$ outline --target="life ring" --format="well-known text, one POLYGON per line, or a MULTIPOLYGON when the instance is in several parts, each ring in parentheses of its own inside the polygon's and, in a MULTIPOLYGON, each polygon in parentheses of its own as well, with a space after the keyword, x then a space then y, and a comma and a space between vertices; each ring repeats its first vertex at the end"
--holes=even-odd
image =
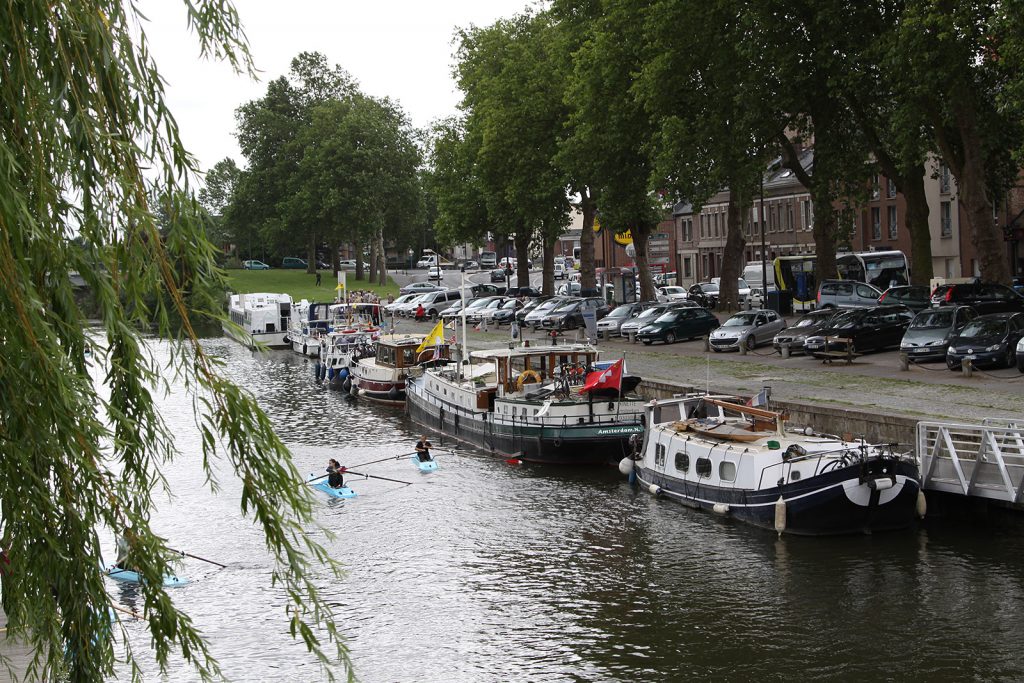
POLYGON ((433 359, 434 349, 426 349, 419 353, 417 357, 417 363, 421 363, 429 361, 433 359))
POLYGON ((526 370, 520 373, 516 381, 517 389, 522 392, 524 384, 528 383, 527 380, 530 379, 529 383, 539 383, 541 380, 540 374, 533 370, 526 370))

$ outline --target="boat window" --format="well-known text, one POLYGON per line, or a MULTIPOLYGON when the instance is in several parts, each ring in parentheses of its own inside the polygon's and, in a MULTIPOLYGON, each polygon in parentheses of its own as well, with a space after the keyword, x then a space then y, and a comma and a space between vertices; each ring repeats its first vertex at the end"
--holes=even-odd
POLYGON ((689 455, 683 452, 677 452, 675 455, 675 466, 677 470, 683 472, 687 472, 689 468, 689 455))
POLYGON ((703 477, 709 477, 712 471, 712 465, 709 458, 702 457, 697 459, 695 466, 695 470, 698 476, 703 477))
POLYGON ((654 416, 653 423, 658 424, 668 422, 674 422, 680 420, 679 403, 662 406, 656 406, 654 409, 654 416))
POLYGON ((736 477, 736 466, 734 462, 724 461, 719 464, 719 477, 722 481, 727 482, 735 481, 736 477))
POLYGON ((658 444, 655 449, 655 466, 663 466, 665 462, 666 456, 666 449, 664 445, 658 444))
POLYGON ((790 480, 792 481, 796 481, 800 479, 801 477, 801 472, 798 470, 792 470, 790 474, 790 480))
POLYGON ((409 367, 415 364, 416 356, 416 347, 409 346, 402 349, 402 363, 404 367, 409 367))

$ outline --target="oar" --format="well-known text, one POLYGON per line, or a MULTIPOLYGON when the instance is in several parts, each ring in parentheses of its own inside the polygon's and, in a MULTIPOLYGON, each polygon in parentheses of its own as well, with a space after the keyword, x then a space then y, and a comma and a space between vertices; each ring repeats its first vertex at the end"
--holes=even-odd
POLYGON ((199 556, 191 554, 181 550, 167 549, 174 552, 184 556, 203 561, 221 568, 225 568, 228 566, 199 556))
POLYGON ((136 619, 143 619, 143 616, 135 611, 120 607, 112 603, 111 602, 110 607, 115 610, 122 612, 131 616, 136 619))
POLYGON ((394 459, 400 459, 409 455, 412 453, 407 453, 405 454, 401 454, 396 456, 392 456, 352 466, 353 468, 357 468, 362 467, 369 465, 387 461, 394 459))
POLYGON ((345 474, 349 474, 353 475, 379 479, 392 482, 399 483, 406 485, 412 485, 412 482, 408 482, 400 480, 394 479, 389 478, 376 475, 372 475, 364 473, 355 472, 351 470, 347 470, 345 474))

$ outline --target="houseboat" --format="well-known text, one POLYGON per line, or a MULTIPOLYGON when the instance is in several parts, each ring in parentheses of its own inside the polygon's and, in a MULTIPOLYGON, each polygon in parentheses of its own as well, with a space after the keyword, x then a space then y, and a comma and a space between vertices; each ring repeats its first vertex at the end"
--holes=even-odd
POLYGON ((319 302, 310 302, 304 299, 293 304, 291 318, 288 333, 288 339, 294 352, 315 358, 320 356, 321 339, 326 335, 330 328, 331 308, 332 304, 319 302))
POLYGON ((223 324, 223 330, 226 335, 249 347, 260 345, 270 348, 289 348, 286 338, 291 315, 292 298, 289 294, 273 293, 255 293, 251 294, 233 294, 229 296, 228 307, 229 318, 233 325, 223 324))
POLYGON ((408 409, 413 420, 426 427, 504 457, 530 462, 563 465, 604 465, 617 463, 630 449, 630 438, 642 433, 643 399, 629 395, 641 379, 624 375, 619 387, 581 393, 587 375, 595 366, 598 351, 590 345, 559 345, 473 351, 467 362, 413 370, 406 385, 408 409))
POLYGON ((330 329, 320 340, 320 359, 316 364, 315 371, 318 379, 327 382, 330 389, 350 391, 352 384, 352 368, 361 359, 375 357, 375 342, 383 332, 379 325, 381 317, 379 304, 357 303, 353 304, 335 304, 330 307, 330 329))
POLYGON ((376 340, 374 356, 360 359, 351 369, 352 381, 350 392, 352 395, 383 403, 399 405, 406 401, 406 382, 410 372, 419 368, 421 363, 432 362, 437 358, 443 360, 448 359, 448 346, 444 345, 417 350, 427 336, 420 334, 390 334, 381 336, 376 340))
POLYGON ((620 469, 652 493, 781 533, 811 536, 866 533, 910 527, 920 504, 920 475, 914 457, 897 453, 891 445, 877 445, 814 433, 811 429, 787 430, 783 413, 709 396, 690 396, 651 402, 646 411, 647 429, 640 454, 620 462, 620 469))

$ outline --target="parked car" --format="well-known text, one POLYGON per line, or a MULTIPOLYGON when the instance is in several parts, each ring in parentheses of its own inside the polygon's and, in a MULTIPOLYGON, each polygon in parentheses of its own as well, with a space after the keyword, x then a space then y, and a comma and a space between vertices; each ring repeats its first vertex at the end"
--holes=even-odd
POLYGON ((400 293, 423 293, 443 289, 437 285, 427 282, 415 282, 406 285, 400 288, 400 293))
POLYGON ((788 344, 791 354, 804 352, 804 343, 807 337, 817 335, 821 330, 826 328, 831 320, 838 312, 833 309, 822 309, 808 312, 795 321, 792 325, 777 334, 773 340, 774 349, 781 352, 783 346, 788 344))
POLYGON ((1012 278, 1012 287, 1018 294, 1024 295, 1024 276, 1020 276, 1012 278))
POLYGON ((515 318, 522 327, 524 323, 526 316, 542 304, 550 300, 553 297, 545 295, 542 296, 528 299, 524 302, 524 306, 516 312, 515 318))
POLYGON ((1016 353, 1017 367, 1020 372, 1024 374, 1024 337, 1018 343, 1016 349, 1016 353))
POLYGON ((556 295, 563 296, 580 296, 582 290, 580 282, 569 281, 559 286, 556 291, 556 295))
POLYGON ((473 299, 468 301, 464 300, 458 302, 442 313, 442 319, 449 320, 453 318, 457 319, 461 319, 462 315, 462 308, 465 307, 467 320, 468 322, 475 308, 485 305, 492 297, 486 296, 481 298, 473 299))
POLYGON ((490 275, 490 282, 505 282, 507 277, 505 269, 499 268, 491 270, 490 275))
POLYGON ((647 302, 625 303, 617 306, 613 309, 601 320, 597 324, 598 332, 598 336, 608 338, 614 336, 620 336, 620 329, 623 324, 638 317, 640 313, 649 308, 656 302, 647 302))
POLYGON ((905 285, 901 286, 891 287, 883 292, 879 298, 877 303, 890 305, 895 304, 900 304, 905 305, 916 312, 922 311, 931 305, 929 288, 925 286, 915 285, 905 285))
POLYGON ((524 308, 525 304, 520 299, 509 299, 491 313, 490 318, 492 322, 498 325, 509 324, 514 320, 518 311, 524 308))
POLYGON ((979 316, 967 324, 954 336, 950 339, 946 357, 947 368, 954 369, 961 367, 963 360, 969 358, 974 365, 981 367, 1010 367, 1014 366, 1016 346, 1024 336, 1024 313, 997 313, 979 316))
POLYGON ((764 308, 767 302, 763 292, 760 288, 752 287, 749 294, 746 299, 746 303, 752 309, 750 310, 764 308))
MULTIPOLYGON (((356 270, 356 261, 351 259, 347 260, 343 260, 339 262, 339 268, 342 270, 352 271, 356 270)), ((366 262, 363 262, 362 267, 365 269, 369 269, 370 265, 366 262)))
POLYGON ((463 272, 474 270, 479 270, 480 266, 477 261, 469 260, 470 261, 465 261, 461 264, 460 269, 463 272))
POLYGON ((881 306, 877 305, 871 308, 859 308, 840 312, 816 335, 807 337, 804 344, 805 352, 820 358, 826 351, 826 337, 833 337, 849 339, 849 343, 834 341, 828 343, 828 352, 858 353, 881 350, 899 344, 914 315, 913 311, 904 306, 881 306))
POLYGON ((579 299, 571 299, 560 306, 550 311, 542 320, 541 327, 550 330, 570 330, 584 327, 584 312, 594 311, 597 319, 602 319, 610 310, 608 304, 598 296, 579 299))
POLYGON ((786 327, 786 323, 777 312, 763 309, 738 313, 729 318, 710 334, 709 345, 716 352, 726 350, 739 349, 741 345, 750 351, 759 345, 771 343, 775 335, 786 327))
POLYGON ((436 321, 441 314, 461 299, 461 293, 457 290, 444 290, 425 294, 421 302, 424 308, 424 315, 432 320, 436 321))
MULTIPOLYGON (((751 288, 744 278, 740 277, 737 281, 737 288, 739 301, 742 302, 746 301, 749 297, 751 292, 751 288)), ((710 280, 712 284, 718 285, 720 290, 720 278, 715 277, 710 280)))
POLYGON ((1009 287, 999 284, 973 282, 969 283, 946 284, 940 285, 932 292, 931 301, 932 306, 958 304, 972 306, 979 315, 1003 312, 1024 312, 1024 297, 1009 287))
POLYGON ((816 308, 868 308, 877 306, 882 293, 876 288, 869 284, 847 280, 824 280, 819 285, 816 303, 816 308))
POLYGON ((490 284, 474 284, 469 288, 474 298, 477 298, 485 296, 492 296, 501 293, 498 287, 490 284))
POLYGON ((677 301, 673 302, 657 302, 640 312, 637 317, 622 323, 619 328, 619 335, 626 338, 630 333, 637 334, 641 328, 653 321, 667 310, 689 306, 696 307, 697 303, 686 301, 677 301))
POLYGON ((529 298, 536 298, 542 296, 542 292, 534 287, 510 287, 505 292, 506 296, 529 298))
POLYGON ((411 299, 395 307, 394 314, 399 317, 407 317, 411 318, 415 316, 415 312, 420 304, 424 303, 427 296, 434 292, 420 292, 411 299))
POLYGON ((945 359, 951 337, 956 335, 966 324, 977 317, 977 313, 969 306, 946 306, 924 310, 917 313, 903 337, 900 347, 901 352, 914 362, 931 361, 941 361, 945 359))
POLYGON ((403 294, 398 297, 392 302, 383 306, 383 310, 388 314, 392 314, 403 304, 407 303, 421 294, 409 293, 407 294, 403 294))
POLYGON ((687 300, 689 296, 686 288, 679 286, 663 286, 656 288, 656 300, 659 302, 665 302, 679 300, 687 300))
POLYGON ((564 262, 560 263, 555 262, 553 267, 554 269, 553 275, 554 279, 563 279, 567 277, 567 271, 564 262))
POLYGON ((650 345, 655 341, 662 341, 666 344, 672 344, 678 340, 701 337, 709 334, 715 329, 719 327, 719 321, 711 312, 704 308, 688 307, 673 307, 640 328, 636 337, 646 345, 650 345))
POLYGON ((428 268, 427 275, 428 280, 435 280, 439 281, 443 279, 444 275, 443 270, 440 266, 432 266, 428 268))
POLYGON ((570 299, 566 296, 555 296, 543 302, 537 306, 524 317, 523 324, 526 327, 531 327, 535 329, 539 329, 544 318, 554 309, 560 306, 570 299))
POLYGON ((485 319, 491 320, 494 312, 510 299, 502 295, 485 298, 482 303, 467 310, 467 321, 471 323, 476 324, 485 319))
POLYGON ((688 298, 695 301, 701 306, 708 309, 712 309, 716 307, 718 302, 719 289, 718 285, 710 282, 705 282, 692 285, 688 291, 688 298))
POLYGON ((286 257, 282 259, 281 267, 284 269, 307 269, 307 263, 304 259, 293 257, 286 257))
POLYGON ((263 270, 270 269, 269 265, 261 261, 257 260, 247 260, 242 262, 243 269, 250 270, 263 270))

